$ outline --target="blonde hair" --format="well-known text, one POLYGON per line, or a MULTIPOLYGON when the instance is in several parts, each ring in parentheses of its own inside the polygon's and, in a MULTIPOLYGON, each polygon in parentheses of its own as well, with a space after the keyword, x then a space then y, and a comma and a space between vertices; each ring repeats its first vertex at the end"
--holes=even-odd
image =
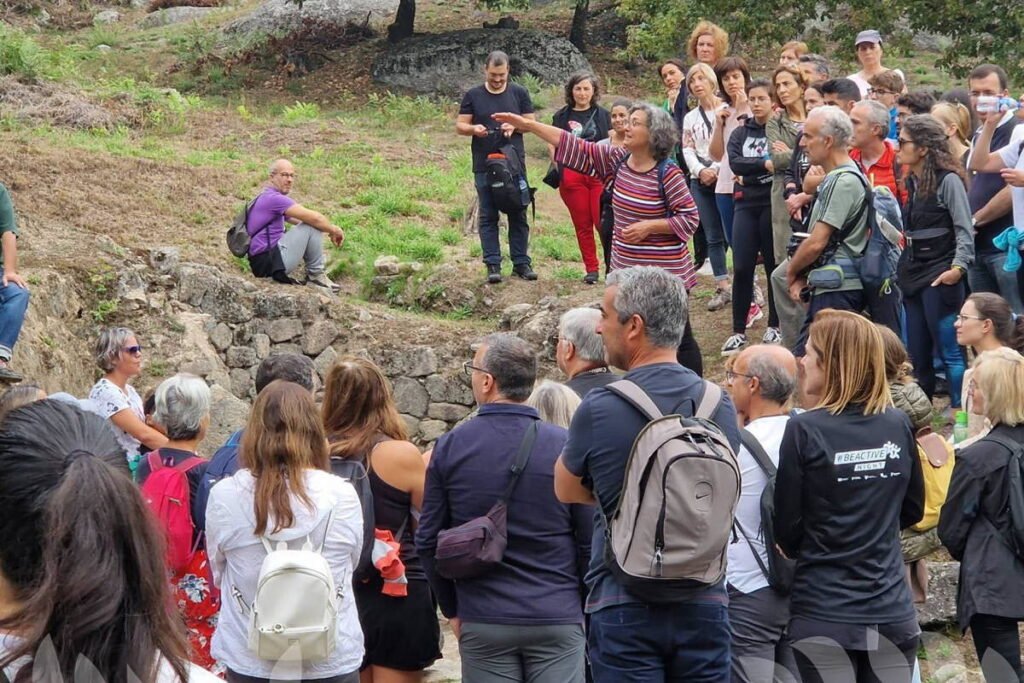
POLYGON ((915 381, 913 374, 913 368, 906 349, 900 337, 890 328, 880 324, 875 324, 882 338, 886 377, 890 384, 899 382, 905 384, 915 381))
POLYGON ((712 37, 716 51, 716 61, 728 55, 729 47, 729 39, 728 35, 721 27, 707 20, 700 20, 691 33, 688 42, 687 52, 692 59, 697 60, 697 56, 696 49, 699 38, 704 35, 709 35, 712 37))
POLYGON ((782 47, 780 53, 784 53, 789 50, 792 50, 797 58, 798 58, 809 52, 807 44, 801 41, 794 41, 796 40, 785 43, 782 47))
POLYGON ((1024 356, 1007 346, 981 353, 973 364, 972 379, 984 397, 984 413, 993 425, 1002 424, 1014 426, 1024 423, 1024 356))
POLYGON ((862 405, 865 415, 879 414, 892 405, 886 369, 882 336, 874 324, 859 314, 848 311, 825 309, 817 314, 809 329, 808 342, 818 355, 818 365, 824 375, 824 385, 816 407, 827 409, 832 414, 838 414, 852 404, 862 405))
POLYGON ((943 101, 935 104, 931 110, 930 114, 944 125, 951 125, 955 127, 957 137, 963 146, 969 146, 971 131, 971 122, 970 113, 965 105, 959 102, 953 103, 943 101))
POLYGON ((526 404, 536 409, 543 421, 551 423, 567 429, 577 408, 579 407, 581 400, 577 393, 565 385, 545 379, 536 386, 527 400, 526 404))
POLYGON ((709 86, 713 91, 717 89, 718 85, 718 80, 714 70, 711 66, 705 63, 698 62, 689 69, 686 76, 685 82, 689 90, 691 78, 697 73, 701 73, 707 81, 709 86))

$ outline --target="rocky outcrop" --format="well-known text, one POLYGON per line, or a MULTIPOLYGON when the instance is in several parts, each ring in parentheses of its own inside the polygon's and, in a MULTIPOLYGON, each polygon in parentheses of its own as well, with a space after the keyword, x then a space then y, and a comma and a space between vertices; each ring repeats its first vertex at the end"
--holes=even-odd
POLYGON ((482 82, 481 66, 488 53, 494 50, 503 50, 510 56, 512 77, 529 74, 547 83, 562 84, 576 71, 590 68, 586 58, 566 39, 531 30, 475 29, 422 36, 406 40, 379 55, 373 64, 372 77, 380 84, 428 94, 456 95, 482 82))
POLYGON ((350 24, 378 24, 391 17, 398 9, 398 0, 305 0, 300 8, 294 3, 283 0, 269 0, 252 13, 228 25, 225 29, 225 33, 247 35, 280 35, 298 29, 307 21, 336 26, 342 28, 350 24))
POLYGON ((929 582, 927 600, 924 605, 917 605, 918 619, 922 627, 940 627, 956 621, 956 602, 959 568, 959 562, 928 562, 929 582))
POLYGON ((181 6, 162 9, 147 15, 140 23, 141 27, 146 29, 196 21, 205 17, 211 12, 217 11, 212 7, 201 7, 181 6))

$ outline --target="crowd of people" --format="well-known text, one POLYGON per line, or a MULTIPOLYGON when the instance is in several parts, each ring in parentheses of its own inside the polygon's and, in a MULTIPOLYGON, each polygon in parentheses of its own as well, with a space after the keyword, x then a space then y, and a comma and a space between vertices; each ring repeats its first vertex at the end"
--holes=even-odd
MULTIPOLYGON (((457 639, 463 679, 469 682, 920 681, 918 603, 927 599, 927 556, 942 545, 960 564, 956 623, 970 633, 987 681, 1024 681, 1018 629, 1024 615, 1024 344, 1017 228, 1024 230, 1024 132, 1002 68, 984 63, 970 73, 967 93, 908 92, 904 73, 884 68, 879 32, 863 30, 854 42, 860 71, 833 79, 827 59, 788 42, 769 78, 754 78, 721 29, 704 20, 689 37, 689 60, 668 60, 657 70, 668 92, 664 104, 618 101, 604 111, 596 75, 574 75, 551 125, 538 121, 526 90, 509 81, 510 57, 497 51, 486 59, 486 82, 465 95, 456 126, 472 143, 483 257, 489 283, 503 280, 497 214, 507 213, 513 275, 532 281, 523 134, 533 134, 549 146, 551 177, 573 218, 587 285, 600 282, 599 240, 606 267, 600 305, 567 310, 558 323, 555 359, 564 382, 541 378, 536 349, 510 332, 483 337, 462 367, 479 410, 421 453, 409 436, 384 373, 366 358, 343 356, 320 376, 308 357, 285 352, 266 357, 255 374, 256 399, 247 420, 206 460, 211 394, 205 380, 185 373, 167 377, 145 401, 131 384, 143 370, 143 339, 126 327, 101 330, 93 353, 100 378, 83 399, 16 384, 0 398, 0 674, 17 683, 46 674, 120 681, 291 681, 415 683, 441 655, 440 610, 457 639), (706 305, 732 314, 724 387, 707 382, 690 322, 699 262, 709 259, 715 288, 706 305), (881 287, 867 287, 860 263, 881 222, 900 222, 905 241, 898 265, 881 287), (953 407, 971 413, 954 445, 931 431, 941 372, 953 407), (761 344, 746 338, 768 308, 761 344), (763 295, 754 281, 759 263, 769 287, 763 295)), ((341 244, 343 231, 289 197, 295 168, 283 158, 270 165, 267 185, 240 217, 254 274, 291 284, 301 263, 311 286, 333 288, 324 273, 323 235, 341 244)), ((21 380, 8 365, 29 297, 17 267, 16 227, 7 192, 0 185, 0 379, 21 380)))

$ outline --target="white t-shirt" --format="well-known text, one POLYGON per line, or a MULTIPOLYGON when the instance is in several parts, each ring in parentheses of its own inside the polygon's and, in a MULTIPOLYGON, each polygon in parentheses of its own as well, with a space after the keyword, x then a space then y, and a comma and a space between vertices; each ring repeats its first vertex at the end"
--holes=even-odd
MULTIPOLYGON (((127 385, 124 391, 106 378, 101 378, 91 389, 89 395, 90 409, 102 418, 108 420, 117 413, 125 409, 130 409, 141 421, 145 420, 143 401, 139 395, 131 385, 127 385)), ((118 441, 125 450, 130 464, 138 460, 141 442, 111 423, 118 441)))
MULTIPOLYGON (((1009 168, 1024 169, 1024 154, 1020 153, 1021 146, 1024 142, 1024 126, 1018 125, 1012 133, 1009 144, 998 152, 1005 165, 1009 168)), ((1019 230, 1024 230, 1024 188, 1011 186, 1014 226, 1019 230)))
MULTIPOLYGON (((222 679, 199 666, 188 663, 188 683, 223 683, 222 679)), ((155 683, 181 683, 167 659, 161 657, 155 683)), ((4 633, 0 638, 0 658, 5 658, 9 652, 17 647, 21 643, 19 638, 4 633)), ((8 679, 13 681, 20 668, 30 663, 26 657, 15 661, 3 670, 8 679)))
MULTIPOLYGON (((729 544, 728 551, 727 580, 730 585, 745 594, 767 587, 768 581, 753 555, 750 545, 754 545, 766 567, 768 558, 761 530, 761 517, 760 502, 762 493, 767 483, 767 478, 755 459, 745 447, 741 447, 737 457, 741 475, 741 496, 736 510, 737 540, 729 544), (751 543, 747 542, 740 528, 745 532, 751 543)), ((754 436, 777 467, 781 443, 789 415, 758 418, 745 427, 754 436)))
MULTIPOLYGON (((866 99, 868 95, 868 91, 871 87, 866 78, 862 74, 860 71, 847 77, 858 85, 860 90, 862 99, 866 99)), ((907 85, 904 73, 899 69, 894 69, 892 70, 902 78, 905 86, 907 85)))
POLYGON ((686 114, 683 120, 682 143, 682 152, 692 178, 697 179, 701 170, 711 168, 717 172, 720 164, 710 159, 709 147, 717 115, 721 108, 726 106, 724 103, 712 110, 706 110, 696 107, 686 114))

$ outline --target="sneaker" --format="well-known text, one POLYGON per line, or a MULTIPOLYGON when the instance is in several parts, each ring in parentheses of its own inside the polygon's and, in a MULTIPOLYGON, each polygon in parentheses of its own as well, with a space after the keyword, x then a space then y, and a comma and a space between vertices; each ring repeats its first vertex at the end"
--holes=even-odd
POLYGON ((747 337, 743 334, 734 334, 728 338, 721 348, 721 355, 728 356, 738 353, 747 343, 747 337))
POLYGON ((490 284, 497 284, 502 282, 502 278, 500 265, 493 265, 489 264, 487 267, 487 282, 490 284))
POLYGON ((768 327, 765 332, 762 338, 762 344, 782 344, 782 337, 780 329, 777 327, 768 327))
POLYGON ((341 289, 340 285, 332 281, 323 273, 318 274, 307 278, 307 284, 331 290, 332 291, 337 291, 341 289))
POLYGON ((759 285, 756 282, 754 286, 753 299, 755 304, 759 307, 765 307, 765 300, 764 295, 759 285))
POLYGON ((752 303, 748 311, 746 322, 746 328, 750 328, 755 322, 763 318, 764 316, 761 306, 756 303, 752 303))
POLYGON ((584 284, 593 285, 597 283, 599 278, 599 273, 596 271, 590 271, 592 272, 587 272, 583 279, 584 284))
POLYGON ((23 381, 23 376, 20 374, 12 370, 6 362, 0 361, 0 382, 9 382, 11 383, 23 381))
POLYGON ((539 278, 530 265, 518 265, 513 267, 513 275, 514 275, 524 280, 531 281, 535 281, 539 278))
POLYGON ((723 309, 726 306, 732 302, 731 290, 727 289, 717 289, 716 292, 711 299, 707 302, 706 307, 708 311, 713 312, 723 309))

